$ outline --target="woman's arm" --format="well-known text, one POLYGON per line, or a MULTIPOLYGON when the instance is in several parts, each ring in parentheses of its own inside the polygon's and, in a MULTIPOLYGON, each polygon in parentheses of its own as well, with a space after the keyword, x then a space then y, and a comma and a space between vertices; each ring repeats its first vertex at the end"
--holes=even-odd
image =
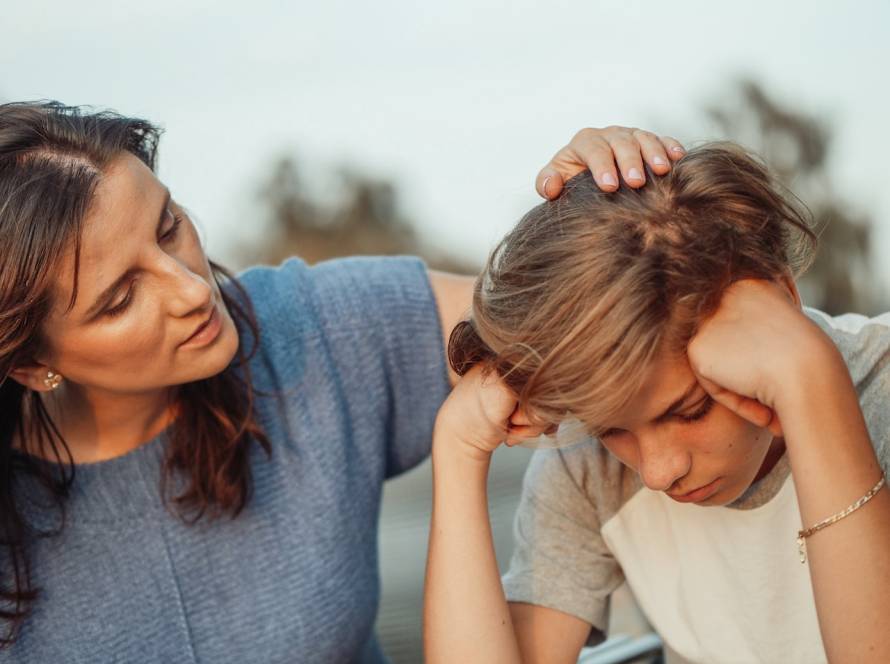
MULTIPOLYGON (((782 289, 771 282, 741 281, 728 288, 717 314, 703 325, 689 348, 690 361, 703 384, 717 400, 762 426, 775 414, 770 426, 774 434, 784 436, 794 479, 803 527, 808 527, 847 508, 874 486, 882 472, 875 454, 848 369, 833 342, 801 312, 793 297, 793 288, 782 289), (759 423, 753 417, 752 400, 771 409, 759 423)), ((890 635, 886 617, 890 611, 890 493, 885 487, 869 502, 846 517, 809 537, 805 543, 822 637, 830 662, 890 662, 890 635)), ((796 533, 788 533, 787 546, 795 546, 796 533)))
POLYGON ((424 600, 424 629, 425 659, 430 664, 442 662, 481 663, 533 662, 574 663, 590 630, 590 625, 579 619, 559 611, 523 604, 508 607, 502 587, 491 535, 486 487, 491 454, 502 440, 514 441, 538 433, 528 427, 511 425, 510 419, 515 409, 515 399, 495 376, 484 377, 478 366, 462 378, 441 410, 436 423, 432 453, 434 493, 424 600), (519 640, 513 622, 522 631, 519 640))
MULTIPOLYGON (((466 319, 471 309, 473 288, 476 277, 457 275, 438 271, 430 270, 429 275, 430 282, 437 305, 442 328, 446 357, 449 339, 452 331, 459 322, 466 319)), ((449 365, 448 369, 450 382, 453 387, 460 378, 449 365)))

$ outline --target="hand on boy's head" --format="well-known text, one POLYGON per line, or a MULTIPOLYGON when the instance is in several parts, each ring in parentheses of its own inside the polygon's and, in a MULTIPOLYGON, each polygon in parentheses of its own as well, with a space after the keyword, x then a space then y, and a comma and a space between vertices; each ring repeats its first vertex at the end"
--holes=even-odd
POLYGON ((589 169, 599 187, 604 191, 614 191, 618 189, 620 176, 629 187, 638 188, 645 184, 645 162, 655 174, 662 175, 670 171, 670 164, 685 155, 685 150, 679 142, 670 137, 657 135, 640 129, 614 126, 601 129, 589 128, 580 130, 565 147, 561 149, 539 173, 536 180, 536 189, 541 196, 549 200, 557 198, 562 191, 565 182, 581 171, 589 169))

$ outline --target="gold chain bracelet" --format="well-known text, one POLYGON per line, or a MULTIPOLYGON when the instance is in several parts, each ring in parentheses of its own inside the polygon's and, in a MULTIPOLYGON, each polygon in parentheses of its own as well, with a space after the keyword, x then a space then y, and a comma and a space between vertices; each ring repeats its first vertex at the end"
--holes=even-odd
POLYGON ((805 539, 821 529, 833 524, 847 516, 861 507, 874 497, 885 483, 885 475, 882 473, 881 477, 875 485, 864 495, 844 510, 834 515, 829 517, 813 526, 798 532, 797 540, 800 558, 800 563, 805 563, 807 558, 806 553, 805 539))

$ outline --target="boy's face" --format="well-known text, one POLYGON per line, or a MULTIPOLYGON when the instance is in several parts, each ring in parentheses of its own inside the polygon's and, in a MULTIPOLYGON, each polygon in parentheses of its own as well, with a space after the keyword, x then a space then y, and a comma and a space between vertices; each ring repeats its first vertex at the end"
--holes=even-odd
POLYGON ((643 386, 623 411, 599 437, 605 447, 627 466, 638 472, 645 485, 652 490, 663 491, 676 500, 711 506, 728 504, 738 498, 751 484, 769 471, 784 451, 784 440, 773 437, 767 429, 757 427, 711 399, 697 381, 686 358, 663 354, 648 367, 643 386))

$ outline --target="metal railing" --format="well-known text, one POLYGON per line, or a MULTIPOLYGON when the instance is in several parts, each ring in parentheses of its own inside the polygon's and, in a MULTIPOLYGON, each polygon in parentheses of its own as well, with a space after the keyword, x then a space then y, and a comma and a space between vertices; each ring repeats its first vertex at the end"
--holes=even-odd
POLYGON ((664 663, 663 643, 660 637, 654 633, 649 633, 642 636, 636 637, 624 635, 614 635, 598 646, 584 649, 578 660, 578 664, 628 664, 632 662, 645 662, 649 664, 660 664, 664 663))

